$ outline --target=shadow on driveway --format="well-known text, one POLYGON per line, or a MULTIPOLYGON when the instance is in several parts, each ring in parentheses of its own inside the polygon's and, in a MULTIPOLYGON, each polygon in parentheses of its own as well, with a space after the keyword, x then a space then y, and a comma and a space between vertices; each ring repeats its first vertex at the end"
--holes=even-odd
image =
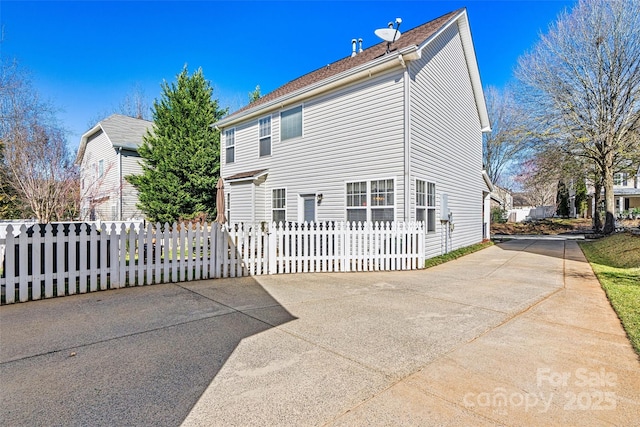
POLYGON ((118 425, 178 425, 182 422, 237 346, 243 339, 296 319, 251 277, 131 288, 4 306, 0 308, 0 395, 2 424, 14 426, 53 425, 113 426, 118 425), (268 307, 279 321, 270 324, 243 311, 268 307))

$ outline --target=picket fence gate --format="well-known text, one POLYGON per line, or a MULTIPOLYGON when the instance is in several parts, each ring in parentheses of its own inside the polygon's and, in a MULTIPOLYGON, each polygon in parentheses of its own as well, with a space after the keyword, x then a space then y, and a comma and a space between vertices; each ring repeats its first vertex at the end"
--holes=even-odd
POLYGON ((6 237, 0 244, 5 246, 0 283, 3 304, 69 295, 123 287, 240 276, 308 272, 340 272, 420 269, 424 267, 424 223, 349 223, 343 222, 321 223, 266 223, 225 225, 207 222, 200 224, 140 224, 101 226, 80 223, 38 224, 29 227, 22 225, 17 234, 9 224, 6 237))

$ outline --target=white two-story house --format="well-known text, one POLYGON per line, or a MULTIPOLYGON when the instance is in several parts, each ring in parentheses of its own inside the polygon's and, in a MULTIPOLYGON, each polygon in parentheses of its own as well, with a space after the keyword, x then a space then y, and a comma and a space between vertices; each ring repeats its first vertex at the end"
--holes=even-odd
POLYGON ((139 163, 140 157, 137 151, 143 140, 143 136, 152 129, 152 122, 117 114, 114 114, 98 123, 82 135, 75 163, 80 166, 80 208, 82 220, 95 220, 118 221, 142 218, 142 214, 137 207, 138 199, 137 190, 124 178, 128 175, 138 174, 143 172, 139 163))
POLYGON ((383 42, 323 67, 290 82, 216 123, 221 132, 221 168, 227 196, 227 213, 230 223, 268 221, 302 222, 349 221, 425 221, 427 230, 427 256, 440 254, 442 238, 446 231, 452 249, 476 243, 488 237, 489 196, 492 186, 482 168, 482 133, 491 130, 466 10, 460 9, 402 33, 401 37, 389 45, 383 42))
POLYGON ((616 213, 621 216, 625 216, 634 211, 640 210, 640 167, 638 167, 635 173, 621 172, 614 174, 614 194, 616 201, 616 213))

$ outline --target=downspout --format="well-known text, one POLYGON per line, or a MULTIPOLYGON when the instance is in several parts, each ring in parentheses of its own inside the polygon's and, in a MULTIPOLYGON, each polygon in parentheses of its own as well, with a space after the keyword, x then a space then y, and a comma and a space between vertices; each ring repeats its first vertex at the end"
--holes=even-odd
POLYGON ((404 221, 406 222, 410 221, 410 213, 411 209, 410 196, 410 190, 411 186, 410 177, 411 136, 411 122, 410 83, 410 78, 409 67, 401 54, 399 59, 404 69, 403 83, 404 85, 404 221))
POLYGON ((119 220, 122 221, 123 219, 123 191, 122 168, 122 147, 118 147, 118 164, 119 186, 119 220))
POLYGON ((255 190, 256 186, 256 180, 252 180, 251 183, 251 201, 252 199, 251 208, 251 220, 254 225, 256 222, 255 210, 256 198, 256 194, 255 190))

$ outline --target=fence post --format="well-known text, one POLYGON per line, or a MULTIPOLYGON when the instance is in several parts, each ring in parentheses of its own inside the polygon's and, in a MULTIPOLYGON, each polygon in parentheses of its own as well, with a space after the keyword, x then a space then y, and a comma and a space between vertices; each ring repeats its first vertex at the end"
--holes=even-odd
POLYGON ((109 237, 109 276, 110 288, 115 289, 120 288, 120 279, 119 274, 120 270, 119 261, 119 250, 118 246, 120 238, 120 235, 116 231, 116 227, 115 223, 110 224, 109 237))
POLYGON ((277 226, 275 222, 269 222, 268 229, 267 239, 266 240, 267 244, 267 248, 264 253, 267 254, 268 268, 268 274, 276 274, 277 270, 276 256, 277 252, 277 226))
POLYGON ((5 296, 7 304, 14 303, 15 301, 15 255, 16 251, 13 232, 13 227, 10 223, 6 229, 4 266, 5 284, 6 289, 5 296))

